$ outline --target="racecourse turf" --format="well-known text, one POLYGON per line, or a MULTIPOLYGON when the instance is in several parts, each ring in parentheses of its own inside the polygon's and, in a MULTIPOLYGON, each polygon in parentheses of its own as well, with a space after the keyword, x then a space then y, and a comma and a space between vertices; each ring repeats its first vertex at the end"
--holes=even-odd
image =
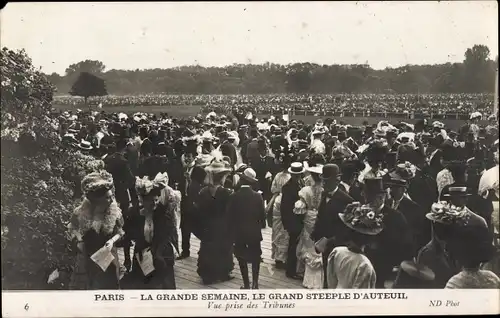
MULTIPOLYGON (((130 114, 138 112, 143 112, 156 114, 165 113, 174 117, 181 118, 195 116, 201 112, 202 106, 193 106, 189 105, 181 106, 161 106, 106 106, 100 109, 94 106, 90 109, 97 111, 103 110, 107 112, 123 112, 127 114, 130 114)), ((386 120, 393 124, 403 121, 411 124, 417 121, 414 119, 394 118, 372 117, 334 117, 339 122, 355 126, 361 126, 365 120, 370 124, 375 124, 382 120, 386 120)), ((313 124, 319 118, 325 119, 329 117, 325 116, 303 115, 291 115, 290 119, 302 120, 305 124, 313 124)), ((442 122, 448 127, 453 130, 457 130, 464 124, 464 120, 450 119, 435 119, 442 122)), ((84 110, 86 106, 80 105, 68 105, 54 104, 53 107, 57 110, 71 110, 73 111, 79 108, 84 110)), ((254 114, 258 118, 268 117, 271 115, 254 114)), ((428 120, 433 121, 433 119, 428 120)))

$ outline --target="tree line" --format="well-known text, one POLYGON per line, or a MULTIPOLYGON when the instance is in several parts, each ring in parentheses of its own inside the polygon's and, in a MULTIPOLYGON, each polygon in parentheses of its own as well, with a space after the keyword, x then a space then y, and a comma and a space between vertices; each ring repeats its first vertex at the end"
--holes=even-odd
POLYGON ((170 94, 254 94, 277 93, 453 93, 490 93, 494 91, 495 73, 498 63, 498 57, 494 60, 490 59, 490 49, 484 45, 475 45, 464 52, 464 62, 428 65, 407 65, 397 68, 373 69, 367 64, 345 65, 322 65, 311 63, 299 63, 284 65, 270 63, 258 64, 238 64, 222 67, 184 66, 166 69, 106 70, 102 61, 88 60, 70 65, 63 76, 56 73, 48 75, 50 81, 56 86, 58 94, 67 94, 73 92, 72 87, 82 72, 91 74, 105 81, 106 89, 109 94, 126 95, 165 93, 170 94))

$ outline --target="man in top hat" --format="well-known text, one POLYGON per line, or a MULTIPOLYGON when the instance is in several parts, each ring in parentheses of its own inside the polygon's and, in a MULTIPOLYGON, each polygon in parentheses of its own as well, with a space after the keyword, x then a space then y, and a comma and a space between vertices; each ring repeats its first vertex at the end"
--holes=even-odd
POLYGON ((418 251, 430 241, 430 225, 425 216, 425 210, 414 201, 411 198, 407 193, 408 185, 415 176, 416 167, 415 167, 408 163, 401 163, 396 166, 396 168, 383 177, 384 181, 384 187, 389 188, 389 193, 387 201, 388 206, 404 215, 413 234, 413 252, 415 256, 418 251))
POLYGON ((346 206, 354 201, 348 194, 341 190, 339 186, 341 178, 340 168, 334 164, 327 164, 323 166, 321 178, 322 178, 324 191, 323 191, 320 205, 318 209, 318 214, 311 237, 316 242, 323 240, 328 240, 325 249, 322 251, 324 276, 324 282, 323 286, 327 289, 327 266, 329 253, 337 246, 342 243, 335 240, 335 237, 345 228, 338 215, 343 212, 346 206))
POLYGON ((272 177, 277 173, 274 158, 268 155, 267 143, 263 138, 259 138, 258 143, 258 151, 259 157, 250 159, 249 166, 256 172, 256 176, 258 180, 258 187, 260 191, 262 191, 264 200, 269 201, 271 197, 271 189, 272 177))
POLYGON ((413 258, 413 244, 411 230, 406 219, 402 213, 390 207, 386 201, 387 193, 384 187, 382 178, 370 178, 365 180, 363 191, 364 199, 367 204, 372 207, 375 214, 379 213, 383 215, 384 229, 377 237, 376 243, 367 250, 366 254, 371 261, 376 271, 377 277, 377 288, 384 288, 385 281, 391 278, 392 271, 394 267, 399 265, 404 260, 409 260, 413 258))
POLYGON ((250 128, 250 137, 246 142, 242 144, 242 148, 241 153, 243 162, 249 164, 251 163, 251 161, 259 157, 258 144, 258 140, 259 134, 258 130, 254 128, 250 128))
POLYGON ((289 236, 288 252, 286 264, 286 276, 295 279, 301 279, 297 274, 297 259, 296 252, 299 236, 303 227, 303 215, 298 215, 293 212, 295 204, 299 199, 299 192, 304 185, 303 179, 302 179, 305 169, 301 162, 293 162, 288 170, 291 177, 282 188, 281 209, 281 216, 283 225, 289 236))
MULTIPOLYGON (((135 186, 136 179, 131 170, 128 162, 124 155, 126 148, 126 141, 123 139, 119 139, 116 143, 115 147, 108 147, 108 155, 103 160, 105 164, 105 169, 112 175, 115 191, 115 197, 121 209, 125 222, 125 228, 129 228, 130 218, 131 216, 129 206, 131 202, 134 210, 138 207, 138 198, 135 186)), ((127 235, 123 242, 125 251, 125 261, 124 265, 128 271, 131 267, 130 250, 131 242, 127 235)))
POLYGON ((250 284, 248 272, 248 263, 252 264, 252 289, 258 289, 258 283, 260 264, 262 251, 261 246, 262 236, 261 229, 265 227, 266 221, 264 201, 261 195, 252 188, 257 184, 256 172, 251 168, 246 168, 240 175, 240 186, 238 190, 232 194, 229 198, 227 209, 233 233, 232 237, 234 244, 234 253, 239 263, 244 285, 243 284, 242 289, 250 289, 250 284))

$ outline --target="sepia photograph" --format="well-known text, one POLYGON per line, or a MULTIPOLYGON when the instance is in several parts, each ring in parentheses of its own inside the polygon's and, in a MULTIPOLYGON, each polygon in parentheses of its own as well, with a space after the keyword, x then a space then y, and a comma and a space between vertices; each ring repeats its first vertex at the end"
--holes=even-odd
POLYGON ((193 315, 265 315, 352 314, 358 306, 372 314, 383 314, 397 303, 403 315, 416 305, 428 310, 500 313, 499 157, 498 102, 498 3, 494 1, 378 1, 208 2, 36 2, 8 3, 0 10, 1 74, 1 236, 2 294, 6 299, 2 313, 5 317, 30 316, 60 316, 131 316, 151 315, 186 316, 193 303, 193 315))

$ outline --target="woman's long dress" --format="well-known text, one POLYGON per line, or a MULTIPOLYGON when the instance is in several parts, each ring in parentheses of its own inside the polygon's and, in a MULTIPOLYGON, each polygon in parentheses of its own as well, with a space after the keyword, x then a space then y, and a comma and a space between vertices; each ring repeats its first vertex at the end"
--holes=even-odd
POLYGON ((275 177, 272 183, 271 187, 271 191, 273 194, 270 204, 273 210, 272 213, 272 254, 271 256, 275 261, 286 262, 287 258, 287 254, 289 237, 288 232, 284 228, 281 217, 280 207, 281 203, 281 191, 283 186, 290 178, 290 174, 285 171, 278 173, 275 177))
POLYGON ((318 185, 304 187, 299 192, 300 200, 295 203, 294 214, 300 214, 304 215, 304 226, 299 238, 299 242, 297 246, 297 258, 300 263, 304 264, 305 268, 303 283, 304 288, 319 289, 323 287, 323 278, 322 255, 315 251, 314 243, 311 236, 316 220, 321 199, 321 195, 323 191, 322 187, 318 185))
POLYGON ((175 254, 174 250, 178 249, 177 245, 178 237, 176 225, 176 218, 175 211, 181 198, 173 199, 175 191, 169 188, 163 190, 159 205, 150 214, 144 215, 139 215, 134 218, 134 230, 131 236, 136 241, 132 270, 123 280, 123 288, 140 289, 176 289, 174 270, 175 254), (145 276, 140 267, 137 255, 149 249, 153 257, 153 265, 155 270, 150 274, 145 276))
POLYGON ((72 217, 69 228, 73 235, 82 239, 84 246, 83 251, 77 251, 77 265, 70 281, 70 289, 86 289, 90 290, 105 289, 119 289, 119 265, 117 261, 116 247, 111 251, 115 258, 110 264, 105 271, 92 261, 91 256, 105 245, 107 241, 117 234, 124 235, 123 230, 124 220, 116 202, 112 203, 104 217, 93 217, 91 213, 91 207, 87 200, 75 212, 72 217))
POLYGON ((198 268, 197 272, 205 283, 212 283, 221 280, 225 280, 229 275, 233 269, 234 265, 233 260, 233 250, 232 241, 230 238, 230 226, 226 209, 229 197, 231 193, 228 189, 222 187, 218 187, 213 196, 211 190, 211 186, 207 186, 201 190, 196 204, 198 215, 197 217, 201 218, 200 223, 204 226, 201 230, 200 247, 198 254, 198 268))

